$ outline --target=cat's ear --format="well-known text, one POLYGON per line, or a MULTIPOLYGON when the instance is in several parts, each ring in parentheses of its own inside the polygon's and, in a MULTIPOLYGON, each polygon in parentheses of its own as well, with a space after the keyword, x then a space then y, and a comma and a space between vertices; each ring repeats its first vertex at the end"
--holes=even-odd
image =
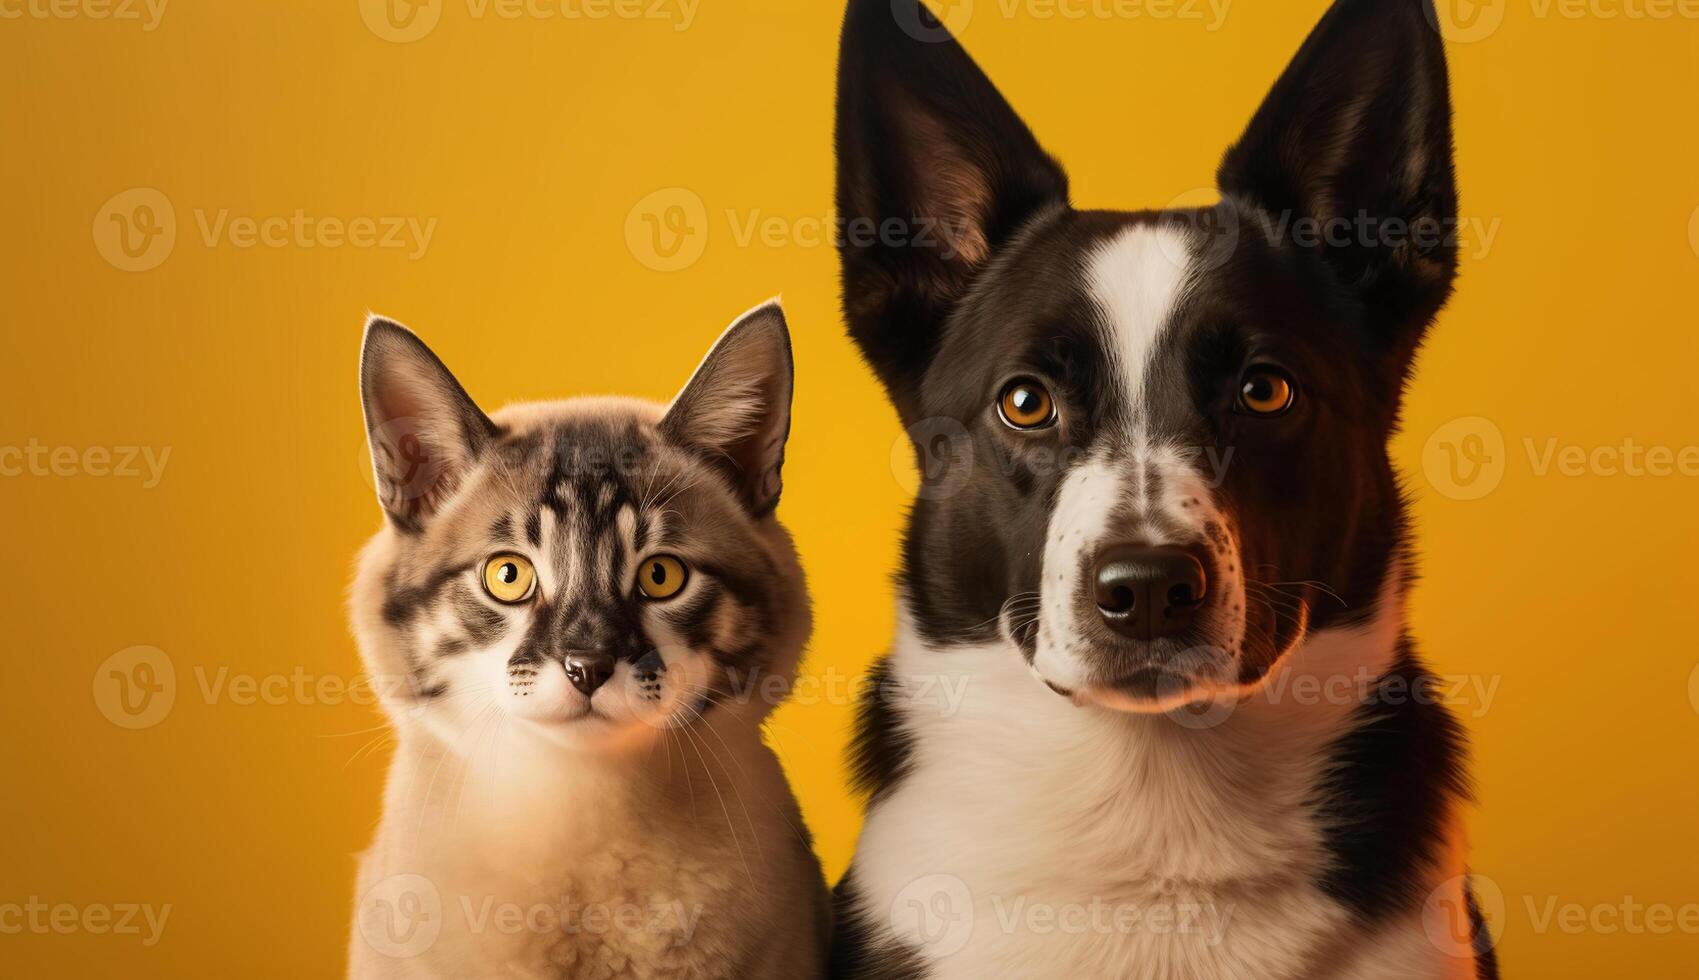
POLYGON ((1227 152, 1217 175, 1221 191, 1261 210, 1282 226, 1294 219, 1312 219, 1327 227, 1349 229, 1337 243, 1331 230, 1322 251, 1343 285, 1354 290, 1383 322, 1388 337, 1409 347, 1448 295, 1457 269, 1456 223, 1458 204, 1453 169, 1453 133, 1445 53, 1431 0, 1336 0, 1268 95, 1238 142, 1227 152))
POLYGON ((918 0, 850 0, 840 40, 836 126, 837 177, 836 196, 845 311, 851 335, 905 414, 912 404, 918 380, 936 346, 943 321, 988 262, 1037 213, 1067 206, 1067 178, 992 82, 931 11, 918 0))
POLYGON ((775 299, 745 314, 725 331, 670 406, 660 425, 662 434, 673 443, 701 453, 728 477, 747 509, 755 516, 764 516, 776 507, 782 486, 782 467, 790 424, 793 372, 789 333, 782 308, 775 299))
POLYGON ((406 533, 416 533, 453 492, 475 461, 495 439, 497 430, 435 354, 405 326, 374 316, 367 323, 361 357, 361 395, 379 501, 394 527, 406 533))

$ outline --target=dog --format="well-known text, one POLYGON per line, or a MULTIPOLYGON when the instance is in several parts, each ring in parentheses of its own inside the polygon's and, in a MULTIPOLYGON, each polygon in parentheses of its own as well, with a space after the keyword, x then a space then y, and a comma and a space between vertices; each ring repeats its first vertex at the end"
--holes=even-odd
POLYGON ((1448 76, 1432 0, 1338 0, 1314 30, 1218 167, 1219 204, 1185 211, 1075 211, 1064 172, 946 28, 915 0, 850 0, 842 33, 836 131, 842 284, 847 327, 914 440, 923 478, 903 541, 898 634, 861 703, 851 765, 868 810, 852 866, 836 890, 831 975, 866 980, 1091 977, 1234 980, 1496 977, 1497 962, 1468 884, 1460 811, 1469 803, 1464 738, 1412 646, 1404 604, 1414 570, 1405 494, 1387 453, 1414 358, 1457 277, 1457 207, 1448 76), (941 677, 966 694, 942 707, 915 693, 941 677))

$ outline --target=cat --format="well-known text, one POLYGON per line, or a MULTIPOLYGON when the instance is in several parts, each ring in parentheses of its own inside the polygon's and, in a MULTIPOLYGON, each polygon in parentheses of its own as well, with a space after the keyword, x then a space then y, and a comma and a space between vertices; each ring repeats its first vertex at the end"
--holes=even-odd
POLYGON ((793 680, 812 621, 803 573, 788 532, 776 521, 793 383, 788 327, 776 301, 751 310, 726 331, 670 406, 614 397, 516 405, 486 416, 440 360, 407 328, 374 316, 367 325, 360 368, 362 398, 384 527, 361 554, 350 608, 363 659, 398 738, 375 841, 362 858, 349 966, 351 977, 750 978, 804 979, 821 975, 828 924, 824 876, 779 763, 759 734, 775 679, 793 680))

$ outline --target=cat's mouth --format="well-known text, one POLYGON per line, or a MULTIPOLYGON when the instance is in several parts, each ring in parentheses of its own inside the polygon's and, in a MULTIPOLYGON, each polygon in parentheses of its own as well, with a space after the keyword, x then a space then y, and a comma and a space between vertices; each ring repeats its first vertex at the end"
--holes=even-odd
POLYGON ((612 723, 614 719, 598 711, 592 706, 585 706, 578 709, 569 711, 556 715, 534 716, 530 715, 522 716, 526 721, 539 726, 553 728, 566 727, 586 722, 612 723))

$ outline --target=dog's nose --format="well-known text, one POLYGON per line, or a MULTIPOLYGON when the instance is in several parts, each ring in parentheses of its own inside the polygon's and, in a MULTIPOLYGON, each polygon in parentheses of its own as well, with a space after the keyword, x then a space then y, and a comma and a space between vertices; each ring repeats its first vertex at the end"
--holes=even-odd
POLYGON ((1093 571, 1096 606, 1105 624, 1122 636, 1145 641, 1174 636, 1189 628, 1206 595, 1207 577, 1203 564, 1182 548, 1117 545, 1100 552, 1093 571))
POLYGON ((572 685, 587 697, 592 695, 597 689, 611 677, 615 670, 615 661, 613 657, 605 654, 575 654, 567 655, 564 663, 566 674, 572 685))

